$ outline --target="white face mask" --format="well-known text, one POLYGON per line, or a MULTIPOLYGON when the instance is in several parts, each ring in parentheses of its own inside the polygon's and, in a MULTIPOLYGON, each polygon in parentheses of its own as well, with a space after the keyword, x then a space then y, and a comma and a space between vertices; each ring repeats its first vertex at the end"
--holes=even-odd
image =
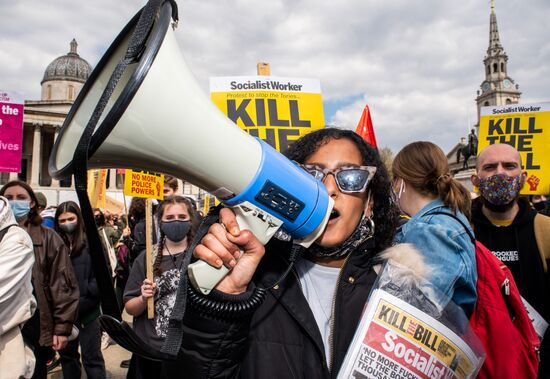
POLYGON ((403 179, 398 179, 401 180, 401 181, 398 192, 395 191, 394 186, 391 187, 391 196, 392 200, 394 203, 399 209, 401 214, 406 214, 408 213, 404 212, 401 206, 400 202, 402 194, 406 192, 406 187, 405 183, 403 179))
POLYGON ((405 183, 403 179, 401 179, 401 182, 399 192, 397 195, 399 200, 401 199, 401 195, 405 192, 405 183))

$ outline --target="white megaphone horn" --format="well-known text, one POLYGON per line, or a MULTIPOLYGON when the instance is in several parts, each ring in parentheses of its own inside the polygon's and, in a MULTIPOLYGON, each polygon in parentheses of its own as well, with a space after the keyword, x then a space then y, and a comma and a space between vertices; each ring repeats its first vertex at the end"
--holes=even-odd
MULTIPOLYGON (((282 226, 285 232, 308 247, 323 231, 332 208, 332 202, 322 184, 261 140, 251 137, 225 116, 202 91, 190 72, 178 48, 171 24, 171 4, 165 1, 146 41, 146 45, 138 61, 127 66, 102 114, 93 133, 88 152, 88 168, 127 168, 165 173, 188 181, 215 195, 226 205, 234 208, 241 228, 250 230, 265 243, 282 226)), ((50 174, 56 178, 66 177, 73 172, 72 161, 79 140, 116 66, 125 54, 132 31, 137 21, 137 15, 126 26, 111 45, 92 73, 70 111, 52 151, 49 164, 50 174)), ((228 269, 216 269, 203 262, 198 262, 190 266, 189 274, 193 285, 204 293, 208 293, 226 273, 228 269)))

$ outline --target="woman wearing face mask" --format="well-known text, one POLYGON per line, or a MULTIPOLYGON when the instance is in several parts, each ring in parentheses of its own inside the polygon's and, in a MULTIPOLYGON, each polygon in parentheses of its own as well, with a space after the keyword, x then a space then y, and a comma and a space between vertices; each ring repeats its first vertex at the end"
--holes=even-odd
POLYGON ((36 358, 36 364, 33 378, 47 378, 46 364, 51 355, 51 348, 59 350, 65 347, 67 343, 77 316, 79 297, 78 285, 69 256, 69 250, 61 238, 54 230, 41 226, 42 220, 38 212, 38 202, 33 190, 27 183, 19 181, 10 181, 0 189, 0 194, 8 199, 19 226, 26 230, 32 240, 34 248, 35 262, 32 273, 34 293, 38 304, 38 310, 26 324, 22 331, 25 338, 29 344, 33 345, 36 358))
MULTIPOLYGON (((136 333, 153 348, 160 351, 168 330, 168 322, 175 299, 179 283, 180 269, 188 244, 194 236, 197 228, 197 215, 191 203, 183 197, 179 196, 166 198, 158 207, 156 214, 157 218, 160 222, 160 243, 153 247, 154 256, 153 273, 154 277, 153 281, 146 279, 145 264, 145 251, 140 254, 134 262, 125 288, 124 295, 125 310, 134 317, 133 327, 136 333), (155 314, 153 319, 147 319, 147 300, 154 296, 155 314)), ((161 363, 149 360, 134 354, 131 360, 127 378, 138 378, 167 377, 161 363)))
POLYGON ((5 197, 0 197, 0 331, 0 368, 2 377, 9 378, 28 378, 32 375, 34 368, 34 357, 32 351, 24 342, 21 330, 26 321, 30 319, 36 308, 36 300, 32 293, 32 269, 34 262, 33 246, 30 238, 26 232, 18 226, 8 201, 5 197))
POLYGON ((56 211, 54 221, 54 228, 62 238, 70 251, 70 257, 78 282, 80 294, 78 317, 76 324, 79 329, 79 335, 77 339, 70 341, 64 349, 60 351, 63 376, 67 378, 81 378, 81 371, 80 354, 82 354, 82 364, 89 378, 106 378, 105 363, 100 349, 101 341, 101 332, 98 318, 100 314, 100 295, 93 269, 88 245, 86 239, 84 228, 84 223, 79 206, 72 200, 59 205, 56 211), (80 345, 80 353, 77 351, 80 345))
POLYGON ((205 301, 240 304, 250 298, 252 290, 256 287, 266 288, 274 284, 288 268, 291 244, 274 238, 264 247, 249 230, 241 230, 231 210, 223 208, 220 213, 220 223, 213 224, 193 253, 215 267, 223 265, 233 268, 207 297, 196 293, 197 303, 189 296, 183 323, 183 340, 179 363, 191 377, 288 378, 334 378, 342 363, 377 275, 373 267, 380 261, 379 253, 392 243, 396 213, 389 196, 390 184, 386 170, 376 150, 365 143, 360 136, 349 130, 327 128, 311 133, 294 142, 286 155, 325 185, 329 195, 334 201, 334 207, 325 230, 313 246, 305 250, 305 259, 299 260, 287 278, 268 290, 264 299, 255 307, 233 315, 214 311, 204 312, 200 310, 200 302, 205 301), (239 247, 245 251, 237 262, 239 247))
MULTIPOLYGON (((468 190, 452 178, 449 170, 447 158, 441 149, 431 142, 419 141, 405 146, 395 157, 392 164, 393 180, 393 191, 396 203, 404 214, 411 218, 397 230, 396 243, 412 243, 423 253, 426 263, 430 268, 432 273, 428 279, 440 291, 462 308, 469 317, 473 310, 476 300, 476 285, 477 275, 475 259, 475 248, 464 227, 455 218, 437 213, 442 212, 455 214, 468 228, 471 203, 468 190)), ((441 306, 445 306, 447 301, 440 299, 441 306)))

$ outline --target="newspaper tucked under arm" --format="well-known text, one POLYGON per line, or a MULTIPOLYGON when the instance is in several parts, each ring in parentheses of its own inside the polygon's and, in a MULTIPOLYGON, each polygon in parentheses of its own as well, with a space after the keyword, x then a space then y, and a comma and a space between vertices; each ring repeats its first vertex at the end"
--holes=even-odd
POLYGON ((433 286, 418 278, 411 279, 410 273, 401 274, 405 268, 387 263, 379 278, 377 286, 371 294, 338 376, 339 379, 350 378, 402 379, 437 378, 474 378, 483 364, 484 352, 478 339, 469 329, 467 319, 461 309, 447 300, 440 304, 441 294, 435 294, 433 286))

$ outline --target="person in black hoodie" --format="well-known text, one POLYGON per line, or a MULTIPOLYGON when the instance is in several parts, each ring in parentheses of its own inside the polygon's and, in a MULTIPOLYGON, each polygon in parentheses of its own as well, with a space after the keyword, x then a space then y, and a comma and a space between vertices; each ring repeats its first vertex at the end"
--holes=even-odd
MULTIPOLYGON (((129 263, 131 267, 134 261, 137 257, 146 247, 145 228, 145 213, 146 209, 145 204, 145 198, 133 197, 130 204, 128 218, 128 226, 123 230, 122 237, 123 235, 122 242, 127 246, 130 251, 129 263)), ((157 244, 157 224, 153 216, 153 229, 156 231, 153 234, 153 244, 157 244)))
POLYGON ((325 378, 336 377, 355 332, 366 302, 377 276, 373 267, 380 262, 379 253, 392 244, 397 212, 390 199, 390 184, 387 172, 377 151, 351 130, 327 128, 311 133, 294 142, 286 156, 299 163, 307 172, 323 182, 335 204, 325 231, 305 253, 285 280, 270 288, 288 268, 292 244, 273 239, 264 247, 249 230, 240 230, 231 209, 221 209, 219 223, 215 223, 195 251, 196 256, 218 267, 222 264, 233 268, 208 296, 211 301, 239 303, 250 297, 250 292, 256 287, 268 288, 266 297, 257 308, 231 315, 215 311, 209 312, 201 310, 201 304, 206 298, 195 292, 195 297, 202 299, 197 302, 189 298, 183 322, 183 336, 179 362, 186 378, 325 378), (239 246, 244 249, 244 253, 237 262, 234 258, 239 246))
MULTIPOLYGON (((487 147, 479 154, 476 166, 477 173, 472 176, 472 183, 479 188, 480 196, 474 203, 472 209, 472 219, 477 239, 493 252, 510 270, 522 296, 546 321, 550 321, 550 282, 548 272, 545 273, 543 263, 535 237, 534 222, 537 211, 531 207, 527 200, 519 197, 519 193, 526 180, 526 173, 522 171, 521 157, 516 149, 507 144, 495 144, 487 147)), ((539 367, 539 378, 550 378, 549 361, 550 336, 547 330, 541 349, 541 363, 539 367)))
POLYGON ((70 256, 77 280, 80 292, 79 310, 76 325, 79 329, 79 335, 77 339, 70 341, 64 349, 60 351, 62 369, 64 378, 81 378, 80 356, 78 350, 79 344, 82 357, 82 362, 88 378, 106 378, 105 364, 101 349, 101 332, 98 318, 100 314, 100 294, 92 266, 89 248, 85 236, 83 218, 79 207, 74 201, 68 201, 59 205, 56 211, 54 222, 54 227, 70 250, 70 256))

